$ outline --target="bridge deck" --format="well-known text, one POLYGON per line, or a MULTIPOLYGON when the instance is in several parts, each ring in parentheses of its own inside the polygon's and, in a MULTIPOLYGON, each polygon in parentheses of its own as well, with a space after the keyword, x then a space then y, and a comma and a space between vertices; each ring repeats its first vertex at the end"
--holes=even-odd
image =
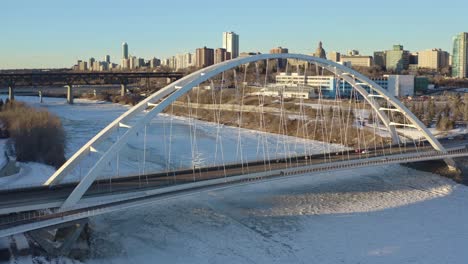
MULTIPOLYGON (((267 180, 291 177, 299 174, 341 170, 382 165, 459 157, 468 156, 468 150, 464 147, 450 149, 446 154, 435 151, 427 151, 416 153, 407 153, 382 156, 377 155, 364 159, 357 158, 349 160, 338 158, 328 163, 314 163, 309 160, 298 160, 294 163, 279 162, 268 165, 263 164, 250 166, 248 171, 244 168, 232 168, 229 175, 225 176, 221 171, 209 171, 201 175, 195 183, 193 179, 193 173, 181 173, 177 175, 176 186, 173 180, 173 175, 160 176, 154 175, 148 178, 150 185, 141 188, 139 181, 133 178, 113 183, 114 194, 120 192, 128 192, 129 188, 138 195, 124 199, 99 203, 85 207, 75 209, 65 212, 55 212, 44 214, 26 212, 19 214, 0 216, 0 236, 8 235, 53 225, 53 223, 61 223, 108 212, 136 206, 144 204, 153 199, 162 199, 168 196, 176 196, 196 191, 209 190, 217 187, 230 186, 248 181, 267 180)), ((11 206, 20 200, 26 203, 28 199, 23 200, 20 196, 37 194, 49 196, 42 200, 49 202, 51 198, 59 202, 63 201, 73 186, 63 186, 58 189, 37 188, 21 192, 19 196, 13 195, 9 202, 4 203, 3 206, 11 206)), ((106 197, 105 193, 95 189, 86 197, 106 197)), ((41 202, 30 196, 29 202, 41 202)), ((103 188, 96 185, 92 188, 103 188)), ((1 195, 9 195, 5 193, 1 195)))

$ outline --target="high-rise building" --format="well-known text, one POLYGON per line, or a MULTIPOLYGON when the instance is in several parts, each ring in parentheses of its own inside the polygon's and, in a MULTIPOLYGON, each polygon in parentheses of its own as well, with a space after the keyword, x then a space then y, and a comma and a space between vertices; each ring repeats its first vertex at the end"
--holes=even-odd
POLYGON ((96 60, 94 59, 96 58, 91 57, 89 60, 88 64, 89 70, 93 70, 94 69, 93 67, 96 60))
POLYGON ((418 54, 418 66, 419 68, 423 68, 435 70, 439 70, 449 65, 449 53, 440 49, 429 49, 431 50, 419 51, 418 54))
POLYGON ((224 48, 217 48, 215 51, 215 64, 217 64, 223 62, 227 60, 227 55, 228 53, 226 49, 224 48))
POLYGON ((135 56, 130 56, 129 59, 129 68, 132 69, 136 69, 138 66, 138 58, 135 56))
POLYGON ((156 58, 152 58, 150 61, 150 68, 155 68, 161 65, 161 61, 160 60, 156 58))
POLYGON ((122 44, 122 58, 125 59, 129 59, 128 46, 129 45, 125 42, 123 43, 122 44))
POLYGON ((453 42, 452 66, 452 76, 459 78, 468 78, 468 32, 463 32, 454 37, 453 42))
POLYGON ((104 59, 105 62, 109 64, 110 64, 111 60, 110 62, 110 55, 106 55, 104 59))
POLYGON ((223 48, 227 50, 226 51, 231 53, 231 55, 232 59, 237 58, 239 55, 239 35, 233 32, 223 32, 223 48))
POLYGON ((78 70, 81 71, 87 71, 88 69, 87 63, 88 62, 84 61, 79 60, 78 63, 78 70))
POLYGON ((188 68, 194 66, 195 66, 195 62, 193 53, 185 53, 181 54, 177 54, 174 58, 174 60, 173 64, 171 68, 178 70, 188 68))
MULTIPOLYGON (((278 54, 287 53, 289 52, 287 48, 278 47, 270 50, 270 54, 278 54)), ((283 69, 286 67, 287 63, 287 59, 278 59, 277 62, 278 68, 283 69)))
POLYGON ((386 51, 386 69, 388 70, 392 70, 398 73, 409 68, 409 63, 410 55, 409 51, 404 50, 403 46, 401 45, 394 45, 392 50, 390 50, 386 51))
POLYGON ((200 68, 206 67, 214 64, 214 50, 206 47, 202 47, 204 48, 200 48, 196 49, 196 66, 200 68))
POLYGON ((375 52, 374 53, 373 60, 373 64, 380 67, 385 68, 386 64, 386 52, 384 51, 377 51, 375 52))

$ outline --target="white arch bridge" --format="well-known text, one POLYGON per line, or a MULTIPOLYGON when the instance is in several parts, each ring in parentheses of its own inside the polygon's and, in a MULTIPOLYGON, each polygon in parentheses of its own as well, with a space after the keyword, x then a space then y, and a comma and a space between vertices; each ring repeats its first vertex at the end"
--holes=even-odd
POLYGON ((351 69, 330 61, 306 55, 292 54, 262 54, 228 61, 196 71, 152 94, 111 123, 81 148, 41 186, 0 191, 0 237, 51 226, 91 216, 143 205, 158 200, 216 188, 223 188, 252 182, 287 178, 296 175, 383 165, 442 159, 450 166, 455 166, 452 158, 468 156, 465 146, 444 147, 417 117, 392 95, 370 79, 351 69), (318 82, 310 85, 305 77, 293 85, 273 85, 270 80, 281 71, 288 73, 295 71, 318 82), (212 126, 211 142, 207 144, 207 138, 200 139, 200 130, 206 129, 207 120, 212 126), (203 162, 199 161, 203 142, 213 148, 203 162), (122 163, 136 165, 138 173, 123 173, 122 163), (176 125, 188 127, 185 136, 175 135, 176 125), (236 140, 226 143, 226 130, 229 125, 229 134, 236 140), (278 68, 277 60, 287 61, 284 69, 278 68), (151 162, 160 164, 157 169, 147 167, 151 162), (249 155, 244 149, 254 149, 255 155, 249 155), (334 82, 326 87, 322 80, 334 82), (183 165, 182 160, 187 157, 191 160, 183 165), (287 98, 287 94, 294 94, 295 98, 287 98), (315 94, 310 99, 303 94, 315 94), (175 139, 182 141, 179 145, 174 144, 175 139), (153 132, 158 126, 164 129, 153 132), (251 132, 252 127, 260 132, 251 132))

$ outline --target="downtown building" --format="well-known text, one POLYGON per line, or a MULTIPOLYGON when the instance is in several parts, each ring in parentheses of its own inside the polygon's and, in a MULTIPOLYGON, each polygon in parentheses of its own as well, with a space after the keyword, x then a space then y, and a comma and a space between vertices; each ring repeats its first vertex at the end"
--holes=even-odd
POLYGON ((224 48, 217 48, 214 53, 214 63, 217 64, 231 59, 231 53, 229 52, 224 48))
POLYGON ((223 32, 223 37, 222 42, 223 46, 221 47, 231 54, 231 58, 234 59, 238 57, 239 55, 239 35, 233 32, 223 32))
POLYGON ((195 58, 196 63, 196 67, 201 68, 207 67, 213 65, 214 63, 214 50, 210 48, 204 47, 202 48, 200 48, 196 49, 196 60, 195 58))
POLYGON ((341 60, 341 53, 333 51, 334 52, 330 52, 327 54, 327 58, 331 61, 336 62, 340 62, 341 60))
POLYGON ((453 38, 453 43, 452 66, 452 77, 459 78, 468 78, 468 33, 464 32, 457 35, 453 38))
POLYGON ((409 51, 404 50, 404 49, 402 45, 394 45, 392 50, 388 50, 385 52, 386 56, 386 69, 389 71, 394 71, 398 73, 399 73, 404 70, 408 70, 410 62, 410 55, 409 51))
POLYGON ((122 54, 121 65, 121 69, 126 69, 130 68, 130 63, 128 49, 128 45, 125 41, 123 44, 122 42, 122 54))
POLYGON ((348 52, 348 55, 341 55, 339 61, 344 63, 348 63, 348 65, 360 67, 371 67, 373 63, 373 61, 372 56, 368 56, 360 55, 359 51, 355 50, 353 50, 348 52))
POLYGON ((422 68, 434 70, 439 70, 441 69, 449 66, 449 57, 450 57, 449 53, 440 49, 429 49, 431 50, 419 51, 418 54, 418 58, 417 65, 418 63, 418 68, 422 68))
MULTIPOLYGON (((275 92, 283 90, 291 92, 294 91, 302 91, 295 96, 290 95, 288 97, 305 98, 306 93, 311 98, 321 96, 324 98, 332 99, 337 97, 342 98, 348 98, 352 96, 353 87, 347 82, 334 76, 310 76, 300 75, 296 73, 281 73, 276 76, 276 87, 272 87, 268 88, 268 92, 275 92)), ((414 95, 416 79, 414 75, 385 75, 378 78, 371 78, 371 80, 375 82, 393 95, 397 97, 411 96, 414 95)), ((364 85, 363 87, 367 90, 371 90, 364 85)))
POLYGON ((386 52, 384 51, 376 51, 374 52, 373 61, 373 65, 378 66, 382 68, 385 68, 386 66, 386 52))

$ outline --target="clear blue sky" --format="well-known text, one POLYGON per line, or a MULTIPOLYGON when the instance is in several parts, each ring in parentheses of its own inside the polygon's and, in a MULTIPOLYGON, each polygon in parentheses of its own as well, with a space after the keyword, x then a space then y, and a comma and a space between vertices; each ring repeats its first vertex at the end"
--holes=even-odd
POLYGON ((389 49, 392 44, 401 44, 411 51, 433 48, 441 48, 451 52, 452 37, 459 32, 468 31, 468 1, 464 0, 400 0, 386 1, 374 0, 334 1, 298 0, 294 1, 234 0, 227 1, 211 0, 76 0, 16 0, 1 2, 0 27, 0 68, 21 68, 70 67, 79 59, 97 58, 102 60, 104 55, 109 54, 114 62, 120 61, 122 41, 128 42, 130 54, 148 59, 154 56, 162 58, 184 52, 193 52, 198 46, 221 47, 222 31, 234 31, 240 35, 240 51, 256 51, 267 52, 271 47, 282 46, 295 53, 312 53, 319 40, 323 41, 326 52, 334 50, 344 52, 351 49, 359 49, 361 53, 371 55, 373 51, 389 49))

